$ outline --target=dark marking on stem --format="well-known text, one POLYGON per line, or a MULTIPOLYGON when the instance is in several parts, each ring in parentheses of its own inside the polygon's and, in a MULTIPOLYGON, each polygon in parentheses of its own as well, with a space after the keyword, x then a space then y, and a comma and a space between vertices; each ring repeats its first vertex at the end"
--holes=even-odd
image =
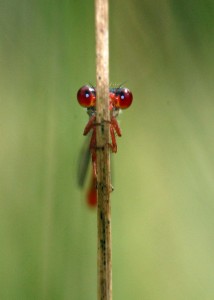
POLYGON ((105 132, 104 128, 105 129, 104 123, 102 121, 101 126, 101 131, 103 135, 105 132))

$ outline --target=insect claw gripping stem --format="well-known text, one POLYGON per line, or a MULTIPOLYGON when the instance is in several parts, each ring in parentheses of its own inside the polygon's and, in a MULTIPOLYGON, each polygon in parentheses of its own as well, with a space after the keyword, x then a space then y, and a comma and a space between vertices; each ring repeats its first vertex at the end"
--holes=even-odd
POLYGON ((96 115, 92 115, 94 116, 91 116, 84 130, 83 135, 87 135, 92 128, 94 127, 94 123, 96 119, 96 115))
MULTIPOLYGON (((115 133, 120 137, 122 136, 121 130, 117 121, 116 118, 121 110, 128 108, 132 103, 133 98, 132 93, 129 89, 121 86, 114 88, 110 88, 109 93, 109 100, 110 120, 102 120, 100 123, 96 122, 96 90, 93 86, 89 85, 85 85, 79 89, 77 95, 77 99, 80 105, 87 108, 87 112, 89 116, 89 120, 84 130, 83 135, 87 135, 92 129, 92 133, 89 148, 91 153, 93 170, 93 176, 96 181, 97 176, 96 155, 96 151, 100 149, 103 150, 105 145, 98 147, 96 141, 96 126, 103 126, 105 123, 109 123, 109 127, 111 139, 111 143, 107 143, 113 153, 117 153, 117 145, 115 133)), ((113 191, 113 187, 111 185, 111 191, 113 191)))

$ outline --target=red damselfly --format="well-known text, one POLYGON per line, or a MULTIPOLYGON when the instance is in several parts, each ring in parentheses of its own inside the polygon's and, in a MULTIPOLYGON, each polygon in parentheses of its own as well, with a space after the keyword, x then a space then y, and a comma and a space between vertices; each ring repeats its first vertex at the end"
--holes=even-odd
MULTIPOLYGON (((87 141, 81 154, 81 158, 80 163, 78 177, 78 182, 81 187, 84 184, 87 168, 90 159, 89 157, 91 152, 92 163, 93 169, 93 175, 91 180, 90 187, 87 194, 87 201, 90 206, 95 206, 96 204, 96 151, 96 128, 98 124, 96 122, 96 89, 90 85, 86 85, 81 87, 77 93, 77 99, 80 105, 87 108, 87 112, 89 116, 89 120, 84 130, 83 135, 87 135, 91 133, 90 137, 90 141, 87 141)), ((131 91, 127 88, 120 85, 119 87, 109 89, 109 96, 110 124, 110 129, 111 141, 110 146, 113 153, 117 153, 117 145, 115 133, 119 138, 122 134, 117 120, 120 110, 126 109, 132 104, 133 96, 131 91)))

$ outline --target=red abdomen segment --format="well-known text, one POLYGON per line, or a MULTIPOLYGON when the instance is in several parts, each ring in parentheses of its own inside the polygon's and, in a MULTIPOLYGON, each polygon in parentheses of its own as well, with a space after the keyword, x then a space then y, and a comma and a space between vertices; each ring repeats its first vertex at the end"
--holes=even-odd
POLYGON ((91 180, 89 188, 87 192, 87 202, 90 207, 96 207, 97 203, 97 195, 96 182, 96 178, 93 176, 91 176, 91 180))

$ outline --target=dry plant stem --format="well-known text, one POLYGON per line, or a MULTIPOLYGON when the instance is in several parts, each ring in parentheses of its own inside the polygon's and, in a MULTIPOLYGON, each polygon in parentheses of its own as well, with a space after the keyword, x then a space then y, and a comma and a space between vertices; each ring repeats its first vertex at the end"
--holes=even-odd
POLYGON ((98 200, 97 215, 98 237, 98 300, 112 300, 112 271, 111 238, 111 218, 110 195, 111 190, 110 167, 110 157, 109 138, 110 140, 109 123, 110 118, 109 105, 109 43, 108 38, 109 34, 108 25, 108 0, 95 0, 95 14, 96 36, 96 100, 97 98, 96 107, 97 114, 96 117, 96 122, 101 125, 97 127, 96 133, 97 145, 97 188, 98 200))

